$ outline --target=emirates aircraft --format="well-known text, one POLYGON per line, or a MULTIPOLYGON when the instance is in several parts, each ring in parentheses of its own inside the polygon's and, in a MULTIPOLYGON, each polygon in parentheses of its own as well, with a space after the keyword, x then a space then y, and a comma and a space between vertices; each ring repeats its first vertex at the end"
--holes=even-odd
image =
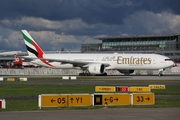
POLYGON ((159 70, 159 76, 162 76, 163 71, 167 68, 175 66, 175 63, 169 58, 165 56, 157 54, 120 54, 116 53, 112 54, 100 53, 102 54, 82 53, 75 53, 71 54, 71 53, 64 54, 58 53, 60 54, 45 54, 43 51, 31 36, 26 30, 22 30, 22 33, 27 50, 29 56, 24 56, 24 58, 32 60, 34 64, 37 64, 43 66, 54 68, 63 68, 61 69, 68 68, 77 68, 82 70, 82 72, 78 74, 81 76, 96 75, 107 75, 106 71, 109 70, 117 70, 122 73, 126 74, 130 74, 134 72, 134 70, 159 70))

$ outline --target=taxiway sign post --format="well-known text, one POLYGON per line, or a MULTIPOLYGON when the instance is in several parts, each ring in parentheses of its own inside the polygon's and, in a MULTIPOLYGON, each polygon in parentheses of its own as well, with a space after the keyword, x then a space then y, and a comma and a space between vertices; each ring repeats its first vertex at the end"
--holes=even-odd
POLYGON ((5 109, 6 107, 6 103, 5 99, 0 99, 0 109, 5 109))

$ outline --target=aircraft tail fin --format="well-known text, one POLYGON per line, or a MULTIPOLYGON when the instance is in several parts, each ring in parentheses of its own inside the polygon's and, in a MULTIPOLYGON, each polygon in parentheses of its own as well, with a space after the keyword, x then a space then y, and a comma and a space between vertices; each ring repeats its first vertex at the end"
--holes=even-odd
POLYGON ((27 50, 29 56, 33 56, 39 58, 43 58, 44 51, 43 53, 43 51, 39 46, 34 40, 31 36, 27 31, 28 30, 22 30, 22 35, 26 46, 27 50))

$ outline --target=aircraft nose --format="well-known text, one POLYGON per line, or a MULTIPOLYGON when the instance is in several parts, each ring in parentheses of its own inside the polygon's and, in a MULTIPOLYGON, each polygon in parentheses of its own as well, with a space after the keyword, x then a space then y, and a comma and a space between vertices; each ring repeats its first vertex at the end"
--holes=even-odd
POLYGON ((177 63, 175 62, 173 62, 173 67, 176 67, 177 65, 177 63))

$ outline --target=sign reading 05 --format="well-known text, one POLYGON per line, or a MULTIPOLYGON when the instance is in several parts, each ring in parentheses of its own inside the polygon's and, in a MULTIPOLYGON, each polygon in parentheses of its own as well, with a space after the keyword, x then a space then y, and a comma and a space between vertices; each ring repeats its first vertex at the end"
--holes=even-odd
POLYGON ((56 107, 63 106, 67 106, 67 95, 65 94, 60 95, 62 94, 41 94, 43 95, 39 96, 40 97, 42 98, 38 100, 40 100, 39 103, 39 107, 56 107))

